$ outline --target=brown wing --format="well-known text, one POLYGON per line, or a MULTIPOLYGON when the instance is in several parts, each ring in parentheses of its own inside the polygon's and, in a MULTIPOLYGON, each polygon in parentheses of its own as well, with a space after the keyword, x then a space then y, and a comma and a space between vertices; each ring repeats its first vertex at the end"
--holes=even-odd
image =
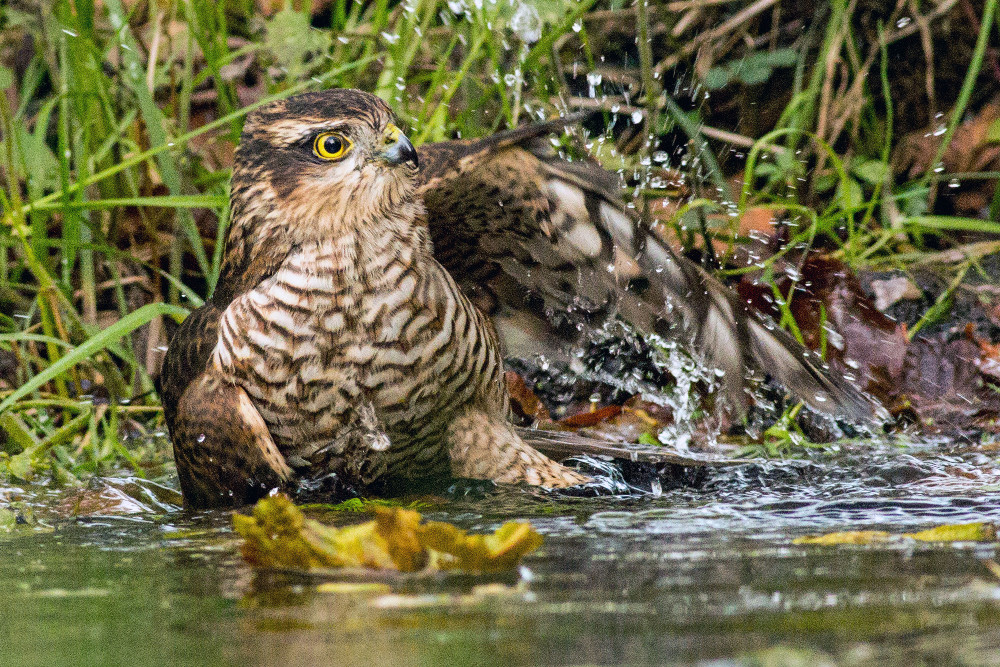
POLYGON ((445 142, 420 146, 421 186, 437 259, 450 271, 473 301, 493 316, 507 349, 516 356, 551 351, 553 339, 567 340, 578 330, 571 316, 562 328, 550 315, 569 312, 594 322, 616 315, 641 331, 692 347, 711 366, 722 371, 729 406, 740 414, 745 406, 744 382, 747 371, 764 370, 816 411, 861 422, 880 416, 878 407, 842 377, 834 376, 816 356, 797 343, 791 335, 770 325, 748 309, 719 281, 660 241, 622 201, 617 177, 590 162, 568 162, 554 155, 544 136, 560 128, 565 120, 518 129, 476 141, 445 142))
POLYGON ((266 424, 242 388, 215 378, 209 370, 191 382, 180 397, 170 429, 175 458, 185 503, 188 507, 237 506, 253 502, 291 479, 293 474, 271 437, 266 424))
MULTIPOLYGON (((209 362, 218 340, 218 326, 223 310, 241 289, 248 289, 271 275, 290 248, 280 247, 251 261, 246 253, 228 252, 219 284, 212 299, 187 317, 171 339, 158 380, 158 384, 185 502, 189 507, 236 506, 252 502, 290 479, 292 474, 270 435, 265 423, 243 389, 217 378, 209 362)), ((231 229, 227 242, 231 247, 247 242, 231 229)))
POLYGON ((170 341, 158 379, 158 389, 160 393, 168 427, 174 422, 179 401, 184 391, 193 380, 204 372, 209 358, 217 342, 217 329, 222 310, 211 301, 191 313, 180 326, 170 341))
POLYGON ((270 435, 265 423, 243 389, 215 377, 209 361, 216 344, 218 324, 223 309, 210 301, 187 317, 170 342, 159 380, 162 401, 184 499, 187 507, 236 506, 252 502, 290 479, 292 474, 270 435))

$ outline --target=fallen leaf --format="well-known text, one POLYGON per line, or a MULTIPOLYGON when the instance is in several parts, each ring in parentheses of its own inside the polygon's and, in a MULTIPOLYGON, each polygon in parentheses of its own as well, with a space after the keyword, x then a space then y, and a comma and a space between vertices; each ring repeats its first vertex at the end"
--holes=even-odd
POLYGON ((615 405, 610 405, 587 412, 580 413, 561 419, 558 423, 562 426, 572 428, 586 427, 596 425, 620 414, 622 410, 621 406, 615 405))
POLYGON ((819 536, 806 536, 793 540, 793 544, 834 545, 865 545, 885 542, 907 538, 927 542, 947 542, 968 541, 987 542, 996 540, 997 536, 996 525, 986 522, 975 522, 977 523, 943 525, 914 533, 895 534, 884 531, 854 531, 834 532, 819 536))
POLYGON ((519 417, 529 422, 533 421, 550 422, 551 416, 548 410, 536 394, 530 389, 522 376, 514 371, 505 371, 505 380, 511 400, 511 407, 519 417))
POLYGON ((883 531, 845 531, 841 532, 835 532, 819 536, 807 536, 794 539, 792 544, 838 545, 845 544, 861 545, 887 541, 893 537, 890 533, 883 531))
POLYGON ((341 528, 330 527, 305 517, 287 496, 281 494, 258 501, 251 516, 233 514, 234 529, 244 538, 242 553, 246 562, 258 567, 309 569, 317 567, 360 567, 411 572, 423 570, 459 570, 472 573, 497 572, 514 568, 522 557, 539 547, 543 538, 526 522, 508 522, 491 535, 470 535, 454 526, 441 522, 421 523, 423 517, 415 510, 375 507, 376 520, 341 528))
POLYGON ((391 588, 388 584, 376 582, 323 582, 316 587, 316 592, 321 593, 325 593, 347 595, 372 594, 382 594, 391 592, 391 588))
POLYGON ((454 526, 441 522, 429 522, 419 528, 420 540, 431 552, 434 558, 432 567, 436 569, 455 569, 474 572, 498 572, 514 568, 524 555, 533 551, 542 544, 542 537, 526 522, 507 522, 491 535, 469 535, 454 526))
POLYGON ((997 536, 996 525, 986 522, 976 522, 978 523, 944 525, 918 532, 904 534, 904 537, 930 542, 979 541, 995 541, 997 536))
MULTIPOLYGON (((865 292, 857 275, 843 263, 829 257, 808 255, 799 270, 789 271, 791 264, 780 263, 775 266, 778 287, 783 295, 792 294, 789 307, 807 346, 815 350, 825 346, 825 358, 834 371, 849 376, 863 389, 878 398, 901 423, 917 423, 929 431, 944 432, 984 428, 993 431, 1000 428, 1000 395, 985 385, 992 375, 1000 376, 1000 363, 991 362, 992 350, 981 340, 972 341, 973 336, 955 337, 955 329, 925 328, 910 340, 906 325, 891 319, 881 312, 865 292), (786 273, 801 275, 794 288, 786 273)), ((741 296, 760 310, 780 319, 771 287, 766 281, 747 277, 737 286, 741 296)), ((970 299, 952 313, 951 318, 973 317, 975 322, 990 323, 986 310, 970 299)), ((896 286, 904 299, 915 292, 902 283, 896 286)), ((889 301, 897 294, 884 294, 889 301)))
POLYGON ((875 295, 875 305, 877 309, 883 312, 900 300, 911 300, 920 299, 923 295, 922 291, 908 278, 904 276, 897 276, 882 280, 871 280, 871 288, 875 295))

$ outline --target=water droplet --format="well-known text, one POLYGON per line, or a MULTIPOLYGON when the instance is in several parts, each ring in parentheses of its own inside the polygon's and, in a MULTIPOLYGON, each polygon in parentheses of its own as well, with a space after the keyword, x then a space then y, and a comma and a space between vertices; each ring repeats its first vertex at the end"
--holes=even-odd
POLYGON ((632 122, 637 125, 641 123, 643 119, 643 114, 641 110, 636 110, 632 112, 631 117, 632 122))
POLYGON ((582 21, 578 19, 572 25, 572 29, 575 33, 579 33, 582 30, 583 26, 582 21))
POLYGON ((595 97, 596 91, 596 87, 602 83, 602 75, 597 72, 591 72, 587 74, 587 81, 589 86, 588 97, 595 97))
POLYGON ((961 183, 959 179, 955 178, 949 180, 948 185, 949 188, 956 188, 960 187, 961 183))
POLYGON ((520 40, 526 44, 532 44, 538 41, 541 37, 542 25, 541 19, 537 10, 532 4, 521 2, 511 19, 510 24, 511 30, 517 35, 520 40))
POLYGON ((206 435, 204 434, 200 434, 196 437, 196 441, 199 443, 203 443, 206 439, 206 435))
POLYGON ((907 26, 913 20, 909 17, 902 17, 897 20, 896 24, 897 28, 903 28, 907 26))

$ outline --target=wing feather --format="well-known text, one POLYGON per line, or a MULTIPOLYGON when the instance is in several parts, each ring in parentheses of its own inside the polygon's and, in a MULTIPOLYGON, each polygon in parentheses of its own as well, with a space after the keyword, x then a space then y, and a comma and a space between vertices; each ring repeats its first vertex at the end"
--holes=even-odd
POLYGON ((650 230, 621 197, 618 178, 591 161, 569 162, 555 155, 544 136, 563 127, 565 119, 498 134, 483 140, 426 144, 419 149, 422 172, 421 187, 436 255, 474 302, 494 317, 509 352, 520 357, 531 351, 557 357, 578 331, 560 318, 598 322, 615 315, 639 330, 692 348, 710 366, 723 372, 723 386, 731 409, 741 414, 746 405, 745 383, 748 372, 765 371, 816 411, 862 423, 884 416, 879 407, 844 378, 835 374, 785 332, 772 326, 700 266, 680 256, 650 230))

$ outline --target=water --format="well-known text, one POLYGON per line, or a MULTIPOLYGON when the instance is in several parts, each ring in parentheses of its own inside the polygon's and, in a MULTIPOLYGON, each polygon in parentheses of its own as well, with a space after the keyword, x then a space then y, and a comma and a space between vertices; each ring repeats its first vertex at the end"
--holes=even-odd
MULTIPOLYGON (((185 514, 167 489, 135 480, 110 479, 82 496, 98 495, 106 501, 82 502, 80 493, 0 489, 0 501, 25 500, 38 524, 0 538, 0 665, 267 665, 370 664, 386 665, 545 664, 845 664, 1000 664, 1000 581, 988 567, 998 557, 996 544, 916 544, 904 541, 876 546, 822 547, 792 544, 794 537, 838 530, 875 529, 903 532, 944 523, 1000 520, 1000 470, 993 454, 929 443, 901 447, 858 444, 804 461, 754 464, 713 472, 700 488, 665 488, 659 497, 575 498, 514 489, 430 498, 426 517, 486 531, 511 518, 529 519, 547 539, 541 550, 526 558, 522 572, 494 578, 448 575, 353 575, 334 580, 286 573, 256 573, 242 563, 226 512, 185 514), (64 517, 67 511, 102 511, 106 516, 64 517)), ((342 523, 362 518, 341 513, 322 518, 342 523)))

